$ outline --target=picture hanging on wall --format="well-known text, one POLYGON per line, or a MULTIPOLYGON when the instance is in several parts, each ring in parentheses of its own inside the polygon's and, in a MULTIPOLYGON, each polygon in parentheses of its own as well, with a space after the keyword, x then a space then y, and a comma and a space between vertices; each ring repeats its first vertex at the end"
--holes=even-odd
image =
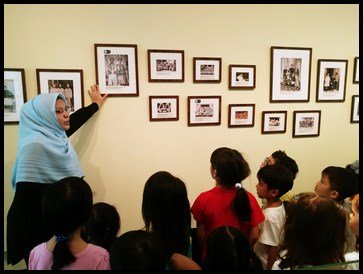
POLYGON ((281 102, 309 102, 310 96, 310 74, 311 70, 312 48, 288 47, 273 47, 271 49, 271 58, 270 81, 270 103, 281 102))
POLYGON ((148 82, 184 82, 184 50, 168 50, 148 49, 148 82))
POLYGON ((353 95, 352 97, 351 114, 351 118, 350 122, 353 123, 359 123, 359 95, 353 95))
POLYGON ((179 96, 149 96, 149 114, 150 121, 174 121, 179 120, 179 96))
POLYGON ((222 64, 222 58, 197 57, 193 57, 193 82, 196 83, 219 83, 221 82, 222 64))
POLYGON ((346 86, 347 72, 348 60, 319 59, 318 62, 317 85, 316 102, 345 102, 345 97, 346 86))
POLYGON ((308 110, 304 111, 294 111, 293 114, 293 138, 302 137, 316 137, 320 135, 320 129, 321 111, 319 110, 308 110))
POLYGON ((262 128, 261 133, 264 134, 268 134, 285 133, 286 131, 287 111, 263 111, 262 114, 262 128))
POLYGON ((25 72, 23 68, 4 68, 4 124, 19 124, 19 117, 21 108, 26 101, 26 91, 25 76, 25 72))
POLYGON ((233 65, 229 65, 229 89, 255 89, 256 85, 256 66, 254 65, 241 65, 231 64, 233 65))
POLYGON ((355 57, 354 60, 354 66, 353 79, 353 83, 355 84, 359 84, 359 57, 355 57))
POLYGON ((96 71, 96 82, 99 86, 101 91, 108 94, 108 97, 135 96, 139 96, 138 71, 137 45, 133 44, 94 44, 96 71))
POLYGON ((37 82, 38 94, 45 93, 61 93, 65 96, 70 113, 72 113, 84 106, 83 79, 83 70, 79 69, 36 69, 37 82))
POLYGON ((228 127, 232 128, 237 127, 252 127, 254 126, 255 116, 255 104, 229 104, 228 107, 228 127))
POLYGON ((221 100, 222 100, 221 96, 188 96, 188 126, 194 126, 217 125, 221 125, 221 100))

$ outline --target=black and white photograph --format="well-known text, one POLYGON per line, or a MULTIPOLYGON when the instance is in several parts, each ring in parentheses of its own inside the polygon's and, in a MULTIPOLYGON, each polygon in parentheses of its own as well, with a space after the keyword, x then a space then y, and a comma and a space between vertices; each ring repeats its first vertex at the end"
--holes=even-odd
POLYGON ((262 128, 261 133, 264 134, 268 134, 285 133, 286 129, 287 111, 263 111, 262 114, 262 128))
POLYGON ((170 50, 152 49, 148 49, 148 82, 184 82, 184 50, 170 50))
POLYGON ((222 62, 222 58, 216 57, 194 57, 193 60, 193 82, 196 83, 220 83, 221 81, 221 77, 222 69, 221 71, 222 62))
POLYGON ((188 96, 188 126, 209 125, 220 125, 221 121, 221 100, 222 100, 221 96, 188 96))
POLYGON ((149 117, 150 121, 175 121, 179 120, 179 96, 149 96, 149 117))
POLYGON ((233 65, 229 65, 229 89, 241 89, 239 90, 255 89, 256 85, 256 66, 254 65, 243 65, 231 64, 233 65))
POLYGON ((71 112, 75 112, 74 101, 74 87, 73 80, 63 80, 49 79, 48 81, 48 85, 49 93, 60 93, 64 95, 66 99, 67 103, 67 107, 69 108, 71 112))
POLYGON ((254 126, 255 116, 255 104, 229 104, 228 107, 228 127, 232 128, 235 127, 252 127, 254 126))
POLYGON ((319 110, 314 110, 310 111, 294 111, 293 114, 293 138, 300 137, 316 137, 320 135, 320 131, 321 111, 319 110))

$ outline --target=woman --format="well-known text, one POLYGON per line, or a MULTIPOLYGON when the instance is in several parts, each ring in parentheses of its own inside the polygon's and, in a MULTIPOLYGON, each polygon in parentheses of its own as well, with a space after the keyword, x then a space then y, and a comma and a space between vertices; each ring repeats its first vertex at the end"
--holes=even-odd
POLYGON ((47 185, 69 176, 83 177, 84 175, 76 154, 68 138, 78 129, 99 109, 106 99, 107 95, 101 96, 98 86, 94 84, 89 92, 92 104, 69 115, 69 109, 66 103, 66 99, 63 94, 57 93, 40 94, 23 105, 20 115, 19 128, 19 139, 17 157, 12 172, 12 185, 15 192, 15 196, 7 216, 7 257, 8 264, 15 264, 24 259, 27 265, 31 249, 37 245, 49 239, 51 235, 43 223, 41 216, 41 205, 43 192, 47 185))

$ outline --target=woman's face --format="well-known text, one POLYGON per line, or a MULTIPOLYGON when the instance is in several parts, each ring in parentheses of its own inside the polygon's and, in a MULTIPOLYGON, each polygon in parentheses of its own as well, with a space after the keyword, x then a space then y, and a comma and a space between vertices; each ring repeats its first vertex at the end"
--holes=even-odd
POLYGON ((352 214, 351 212, 350 217, 349 224, 352 231, 356 236, 359 236, 359 212, 356 205, 353 202, 352 205, 352 214))
POLYGON ((61 99, 57 99, 55 107, 55 110, 57 118, 60 124, 65 131, 69 129, 70 128, 69 121, 69 109, 66 105, 64 101, 61 99))

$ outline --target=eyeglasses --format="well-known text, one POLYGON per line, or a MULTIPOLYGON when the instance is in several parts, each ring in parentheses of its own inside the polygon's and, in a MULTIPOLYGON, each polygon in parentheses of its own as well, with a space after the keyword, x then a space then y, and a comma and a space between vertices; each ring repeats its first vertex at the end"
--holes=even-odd
POLYGON ((57 115, 58 114, 62 115, 64 112, 68 112, 69 113, 71 109, 68 107, 64 108, 66 109, 61 108, 57 108, 55 111, 57 115))
POLYGON ((262 166, 270 165, 271 163, 269 157, 266 157, 262 163, 262 166))

